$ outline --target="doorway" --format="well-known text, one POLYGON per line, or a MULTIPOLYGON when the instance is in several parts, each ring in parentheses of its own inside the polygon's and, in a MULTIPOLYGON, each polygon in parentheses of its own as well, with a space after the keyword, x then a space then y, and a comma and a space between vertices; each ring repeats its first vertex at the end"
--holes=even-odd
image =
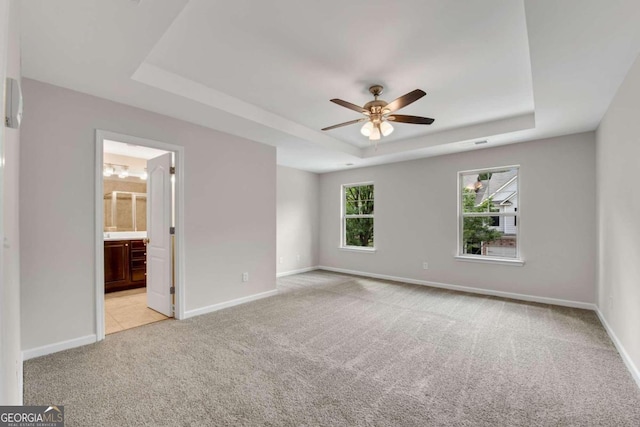
POLYGON ((105 335, 174 317, 180 319, 183 314, 183 243, 182 234, 183 190, 182 177, 183 151, 182 147, 150 140, 98 130, 96 134, 96 335, 98 340, 104 339, 105 335))

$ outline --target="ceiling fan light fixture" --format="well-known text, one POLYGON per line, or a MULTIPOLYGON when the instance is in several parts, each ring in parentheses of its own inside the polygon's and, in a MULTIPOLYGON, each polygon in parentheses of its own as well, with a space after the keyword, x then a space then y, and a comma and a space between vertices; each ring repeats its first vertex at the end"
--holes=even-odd
POLYGON ((362 126, 361 131, 362 135, 366 136, 370 136, 373 128, 373 123, 370 121, 368 121, 362 126))
POLYGON ((385 121, 380 124, 380 130, 383 136, 385 136, 385 137, 389 135, 393 132, 394 128, 393 127, 389 122, 385 121))
POLYGON ((380 140, 381 136, 380 129, 376 126, 377 127, 372 127, 371 134, 370 132, 369 139, 371 141, 375 141, 380 140))

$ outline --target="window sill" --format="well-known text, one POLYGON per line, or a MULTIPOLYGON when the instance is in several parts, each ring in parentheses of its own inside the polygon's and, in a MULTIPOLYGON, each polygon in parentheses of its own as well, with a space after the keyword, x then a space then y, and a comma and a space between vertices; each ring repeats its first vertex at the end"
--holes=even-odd
POLYGON ((368 247, 362 247, 346 246, 342 246, 338 249, 345 251, 359 252, 366 253, 375 253, 377 248, 373 247, 374 248, 368 247))
POLYGON ((453 257, 458 261, 471 262, 483 263, 496 264, 500 264, 504 265, 517 266, 521 267, 525 264, 524 260, 518 259, 493 258, 491 257, 479 257, 463 255, 458 255, 453 257))

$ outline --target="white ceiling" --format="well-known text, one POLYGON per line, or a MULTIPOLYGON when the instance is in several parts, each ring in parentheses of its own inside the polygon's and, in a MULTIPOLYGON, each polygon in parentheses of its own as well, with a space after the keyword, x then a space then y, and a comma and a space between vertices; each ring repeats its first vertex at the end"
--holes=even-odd
POLYGON ((598 0, 487 0, 483 1, 409 0, 393 3, 378 0, 272 1, 144 0, 137 2, 129 0, 33 0, 22 3, 23 76, 32 78, 164 114, 278 147, 278 164, 319 172, 383 163, 464 151, 595 129, 640 49, 640 2, 633 0, 602 1, 598 0), (432 126, 397 124, 394 133, 373 149, 355 125, 323 133, 320 128, 358 118, 358 114, 328 101, 336 97, 361 105, 372 99, 366 88, 377 82, 386 86, 382 98, 388 101, 419 87, 428 95, 399 112, 436 118, 432 126), (477 146, 472 142, 484 138, 490 143, 477 146))
POLYGON ((147 160, 154 158, 167 153, 166 151, 144 146, 135 145, 131 144, 108 140, 103 140, 103 149, 104 153, 119 155, 147 160))

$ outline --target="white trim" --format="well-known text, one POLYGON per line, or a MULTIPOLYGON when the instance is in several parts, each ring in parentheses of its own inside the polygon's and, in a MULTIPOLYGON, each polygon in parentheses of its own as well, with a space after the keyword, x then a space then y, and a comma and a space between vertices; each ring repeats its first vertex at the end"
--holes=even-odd
POLYGON ((324 266, 319 266, 319 269, 329 271, 393 281, 458 291, 477 294, 494 296, 524 301, 535 302, 554 305, 591 310, 596 310, 596 304, 590 303, 544 297, 485 289, 420 280, 386 275, 324 266))
POLYGON ((103 153, 105 136, 102 131, 96 129, 95 164, 95 190, 95 220, 94 227, 96 252, 95 253, 95 284, 96 314, 95 333, 96 341, 102 341, 105 337, 104 293, 104 205, 103 195, 104 193, 103 174, 102 170, 104 161, 103 153))
POLYGON ((320 267, 316 266, 310 266, 312 267, 308 267, 300 269, 283 272, 278 273, 277 272, 276 277, 283 277, 292 275, 299 274, 316 270, 320 267))
POLYGON ((20 352, 20 357, 18 363, 17 369, 18 381, 18 385, 20 393, 18 405, 24 405, 24 352, 20 352))
POLYGON ((23 350, 22 354, 23 360, 27 360, 65 350, 91 344, 97 342, 97 338, 95 334, 89 335, 64 341, 46 345, 27 350, 23 350))
MULTIPOLYGON (((511 169, 517 169, 517 175, 510 180, 500 188, 500 190, 515 179, 517 187, 515 193, 518 193, 518 208, 521 207, 520 193, 521 173, 521 165, 504 166, 463 171, 458 171, 457 176, 458 191, 457 204, 457 218, 458 222, 457 231, 457 243, 456 258, 465 261, 477 261, 467 259, 468 254, 463 254, 463 221, 465 217, 486 216, 512 216, 519 218, 517 227, 516 242, 516 256, 520 263, 525 264, 520 258, 521 254, 521 222, 520 216, 521 208, 514 212, 504 213, 506 212, 497 212, 479 213, 475 216, 474 213, 464 213, 462 201, 463 197, 463 175, 475 173, 491 173, 511 169)), ((490 261, 485 262, 497 263, 499 259, 508 261, 500 264, 513 264, 512 260, 505 258, 494 258, 490 261)))
POLYGON ((627 368, 630 372, 634 380, 640 389, 640 369, 636 366, 624 347, 606 320, 603 314, 597 306, 595 311, 603 326, 610 338, 614 344, 627 368))
POLYGON ((104 312, 104 261, 103 202, 102 198, 103 188, 103 175, 102 171, 103 157, 103 143, 105 139, 149 147, 175 153, 176 181, 175 195, 176 211, 176 277, 175 310, 174 317, 179 320, 185 318, 185 263, 184 188, 184 147, 154 140, 102 130, 96 128, 96 151, 95 156, 96 160, 95 173, 95 207, 96 213, 95 232, 96 250, 95 269, 96 275, 95 279, 96 289, 96 338, 98 342, 105 338, 104 312))
MULTIPOLYGON (((340 231, 340 249, 349 250, 362 250, 360 249, 351 249, 355 247, 346 246, 346 218, 370 218, 374 220, 374 245, 375 243, 375 195, 376 189, 374 181, 366 181, 357 183, 341 184, 340 197, 341 197, 340 206, 341 206, 340 213, 340 220, 341 224, 340 231), (345 210, 345 192, 346 188, 365 186, 370 185, 374 186, 374 214, 358 215, 350 215, 347 217, 345 210)), ((373 248, 368 250, 375 252, 375 248, 373 248)))
POLYGON ((193 317, 209 313, 239 305, 257 300, 273 296, 277 294, 279 290, 275 289, 272 290, 256 294, 216 304, 192 310, 186 311, 184 319, 193 317))
POLYGON ((453 257, 458 261, 482 263, 499 264, 515 266, 524 266, 525 262, 521 259, 514 259, 502 258, 474 256, 468 255, 457 255, 453 257))
POLYGON ((460 171, 457 173, 462 174, 467 174, 483 172, 490 172, 503 171, 509 169, 516 168, 520 168, 520 164, 516 164, 512 165, 509 165, 497 167, 491 167, 475 169, 460 171))
POLYGON ((341 246, 337 249, 345 251, 359 252, 370 253, 374 253, 378 250, 374 247, 367 247, 347 246, 341 246))

